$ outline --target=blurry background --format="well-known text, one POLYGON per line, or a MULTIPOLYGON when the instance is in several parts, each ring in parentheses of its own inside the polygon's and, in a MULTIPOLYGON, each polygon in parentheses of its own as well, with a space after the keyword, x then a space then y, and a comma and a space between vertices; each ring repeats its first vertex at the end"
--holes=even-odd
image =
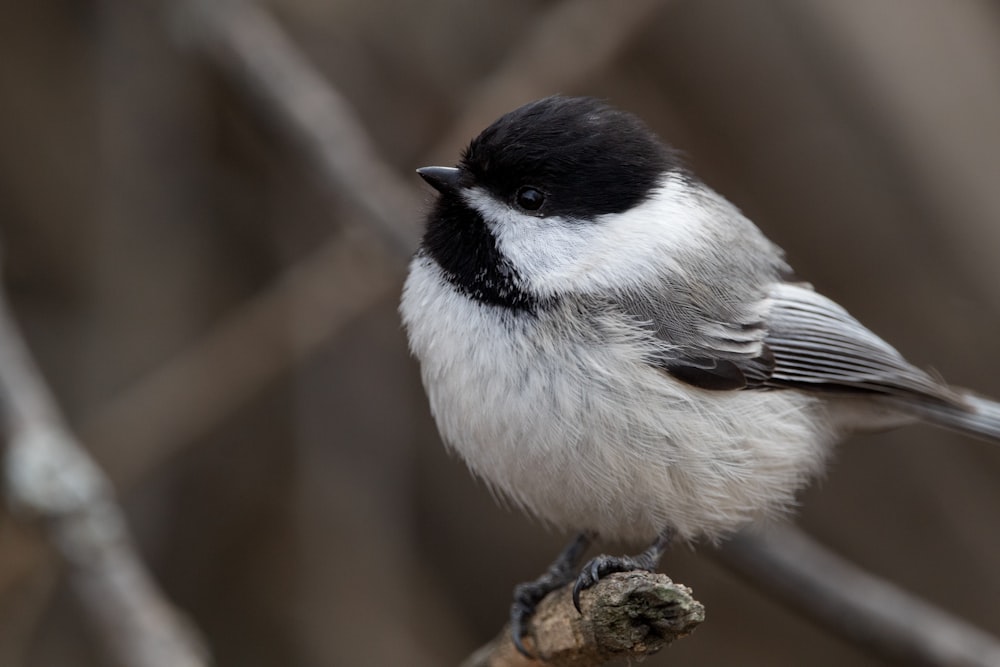
MULTIPOLYGON (((5 282, 27 337, 71 424, 114 480, 144 556, 167 594, 202 629, 219 665, 453 665, 503 625, 513 584, 538 575, 566 540, 503 508, 441 447, 395 314, 403 265, 369 230, 369 218, 321 172, 260 100, 214 59, 193 1, 41 0, 0 5, 0 228, 5 282)), ((454 163, 464 141, 500 113, 550 92, 597 95, 638 114, 687 155, 697 174, 736 203, 786 250, 797 271, 920 364, 961 385, 1000 397, 1000 9, 986 0, 839 2, 835 0, 510 1, 270 0, 265 9, 358 114, 382 158, 426 201, 411 170, 420 165, 454 163)), ((847 442, 826 479, 804 494, 799 524, 836 552, 994 633, 1000 633, 1000 449, 942 432, 915 428, 847 442)), ((759 595, 714 562, 709 547, 670 552, 662 570, 692 587, 708 610, 707 624, 646 664, 863 665, 880 663, 759 595)), ((106 662, 36 529, 0 517, 0 665, 100 665, 106 662)), ((416 229, 423 213, 416 204, 404 224, 416 229)))

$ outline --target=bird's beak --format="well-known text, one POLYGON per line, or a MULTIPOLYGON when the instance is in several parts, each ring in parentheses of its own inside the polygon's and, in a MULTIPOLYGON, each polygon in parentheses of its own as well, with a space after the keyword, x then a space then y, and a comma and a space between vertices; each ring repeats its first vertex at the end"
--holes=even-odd
POLYGON ((417 169, 416 171, 424 180, 438 191, 444 194, 445 193, 453 192, 458 188, 460 172, 459 168, 435 166, 430 166, 417 169))

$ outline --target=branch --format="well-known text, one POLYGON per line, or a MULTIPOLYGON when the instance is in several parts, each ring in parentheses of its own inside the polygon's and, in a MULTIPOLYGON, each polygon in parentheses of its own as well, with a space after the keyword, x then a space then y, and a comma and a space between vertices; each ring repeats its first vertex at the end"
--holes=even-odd
POLYGON ((942 667, 948 666, 985 667, 1000 665, 1000 641, 984 632, 836 556, 791 526, 776 526, 765 535, 740 534, 728 542, 718 553, 719 559, 767 595, 777 598, 827 629, 885 659, 908 665, 942 667))
POLYGON ((649 25, 653 15, 669 4, 664 0, 630 0, 624 3, 613 0, 565 0, 556 4, 529 23, 529 31, 494 72, 476 86, 472 94, 463 98, 461 115, 431 153, 435 156, 453 156, 458 148, 466 143, 497 117, 514 105, 561 92, 567 92, 590 81, 619 54, 641 28, 649 25))
POLYGON ((307 59, 268 12, 254 2, 242 0, 170 0, 162 3, 187 45, 198 51, 244 93, 257 103, 252 107, 266 117, 317 171, 319 184, 348 201, 364 214, 366 227, 375 230, 389 249, 407 259, 417 247, 420 230, 415 223, 421 209, 417 192, 381 159, 363 124, 350 105, 307 59))
POLYGON ((4 300, 0 294, 0 404, 2 408, 5 445, 2 458, 4 491, 13 514, 42 521, 46 536, 66 565, 69 583, 80 600, 95 631, 114 662, 131 667, 196 667, 207 664, 205 651, 191 629, 162 597, 135 551, 122 514, 112 498, 109 482, 62 422, 60 414, 33 361, 4 300))
POLYGON ((370 244, 346 234, 336 234, 317 249, 284 272, 274 283, 228 314, 202 336, 93 413, 82 424, 79 431, 118 488, 128 490, 166 460, 200 440, 290 368, 303 361, 378 300, 387 297, 398 284, 398 266, 370 244))
MULTIPOLYGON (((601 665, 616 659, 641 659, 657 652, 668 644, 691 633, 706 618, 703 606, 691 596, 690 588, 672 582, 666 575, 637 571, 610 575, 581 597, 582 614, 573 605, 570 585, 548 595, 540 604, 530 624, 528 648, 543 659, 545 667, 587 667, 601 665)), ((508 626, 493 640, 478 650, 463 663, 463 667, 538 667, 539 661, 528 659, 515 650, 508 626)))

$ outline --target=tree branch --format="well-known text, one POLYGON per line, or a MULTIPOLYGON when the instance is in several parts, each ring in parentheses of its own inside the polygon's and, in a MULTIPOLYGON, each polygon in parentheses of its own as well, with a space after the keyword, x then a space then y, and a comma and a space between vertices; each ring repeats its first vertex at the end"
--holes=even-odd
POLYGON ((763 535, 742 533, 730 540, 718 553, 719 560, 742 576, 764 593, 782 601, 827 629, 883 658, 908 665, 942 667, 946 666, 985 667, 1000 665, 1000 642, 994 637, 840 558, 790 525, 775 526, 763 535))
MULTIPOLYGON (((544 660, 545 667, 587 667, 601 665, 615 659, 639 659, 654 654, 668 644, 691 633, 706 618, 703 606, 691 596, 690 588, 672 582, 666 575, 637 571, 612 574, 582 596, 580 613, 573 606, 571 584, 550 594, 540 604, 530 624, 527 647, 544 660)), ((505 626, 497 637, 474 653, 463 663, 463 667, 537 667, 540 663, 525 657, 516 650, 511 639, 509 626, 505 626)))
POLYGON ((80 426, 80 432, 119 489, 129 489, 171 456, 199 440, 277 378, 310 355, 345 326, 398 285, 398 266, 359 234, 337 233, 282 274, 269 286, 224 317, 206 333, 89 416, 80 426))
POLYGON ((624 3, 613 0, 565 0, 553 5, 529 24, 529 30, 496 70, 476 86, 473 92, 463 100, 461 114, 430 154, 434 156, 451 155, 513 104, 523 103, 559 92, 567 92, 587 82, 612 62, 643 26, 647 26, 656 12, 661 11, 670 3, 665 0, 630 0, 624 3))
POLYGON ((185 42, 203 55, 245 94, 255 101, 254 110, 265 115, 318 172, 319 184, 351 203, 364 215, 366 226, 377 233, 389 249, 401 257, 408 258, 417 246, 420 231, 415 224, 420 208, 420 200, 415 190, 381 159, 363 124, 351 106, 307 59, 268 12, 255 3, 242 0, 171 0, 162 4, 185 42))
POLYGON ((116 663, 130 667, 196 667, 207 664, 206 653, 194 633, 163 598, 135 551, 121 512, 113 500, 109 482, 65 426, 53 399, 38 371, 0 293, 0 406, 3 410, 4 446, 2 461, 4 490, 13 514, 43 522, 46 536, 66 565, 69 582, 87 612, 87 617, 107 652, 116 663))

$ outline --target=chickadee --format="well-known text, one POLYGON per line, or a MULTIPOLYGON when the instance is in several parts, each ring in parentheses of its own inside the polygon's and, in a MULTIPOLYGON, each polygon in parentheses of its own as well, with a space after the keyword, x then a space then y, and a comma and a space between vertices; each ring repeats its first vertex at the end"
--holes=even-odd
POLYGON ((470 142, 457 167, 424 167, 417 173, 439 193, 404 287, 400 311, 442 437, 490 487, 548 524, 580 532, 543 577, 517 587, 511 613, 513 639, 522 651, 526 622, 547 593, 575 579, 574 597, 611 572, 654 568, 671 539, 718 538, 748 523, 786 511, 803 485, 820 472, 833 443, 848 433, 921 421, 1000 441, 1000 405, 943 383, 912 364, 838 305, 795 277, 780 250, 732 204, 698 180, 639 119, 594 99, 555 96, 532 102, 501 117, 470 142), (596 556, 577 574, 576 565, 594 537, 653 541, 639 557, 596 556))

